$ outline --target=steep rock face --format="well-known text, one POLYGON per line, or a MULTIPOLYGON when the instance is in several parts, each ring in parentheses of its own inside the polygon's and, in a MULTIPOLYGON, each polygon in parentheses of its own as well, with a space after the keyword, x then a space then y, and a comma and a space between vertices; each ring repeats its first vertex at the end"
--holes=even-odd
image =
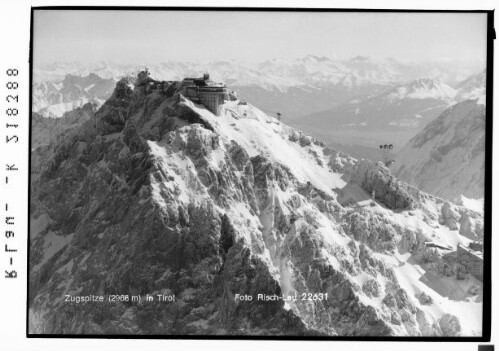
MULTIPOLYGON (((340 159, 334 171, 321 143, 310 137, 293 138, 298 133, 250 105, 239 105, 237 100, 226 102, 219 118, 177 93, 164 94, 154 88, 156 82, 152 80, 131 89, 127 83, 118 84, 113 95, 95 115, 95 119, 62 134, 57 143, 39 148, 32 153, 32 192, 30 240, 30 331, 34 333, 287 335, 445 335, 458 329, 442 329, 438 324, 445 313, 453 313, 453 302, 446 302, 435 312, 419 302, 413 291, 424 291, 436 301, 442 296, 417 278, 409 279, 406 270, 414 269, 409 257, 418 259, 425 249, 425 242, 436 239, 457 244, 460 235, 436 228, 443 203, 414 189, 392 186, 397 181, 379 165, 340 159), (65 294, 76 296, 116 294, 141 297, 141 301, 120 300, 110 303, 78 303, 65 301, 65 294), (356 182, 346 183, 342 168, 359 167, 356 182), (146 296, 175 295, 175 302, 146 301, 146 296), (408 192, 416 205, 410 212, 401 189, 408 192), (340 201, 339 190, 353 196, 354 204, 340 201), (380 194, 372 201, 368 192, 373 188, 380 194), (253 296, 252 302, 235 296, 253 296)), ((479 314, 479 302, 469 301, 468 320, 456 316, 464 333, 475 333, 481 329, 473 323, 479 314)), ((456 326, 454 319, 439 324, 456 326)))
POLYGON ((71 111, 64 113, 63 117, 57 118, 42 117, 39 113, 32 113, 32 141, 32 149, 35 149, 40 146, 49 144, 61 134, 70 129, 76 128, 80 126, 85 122, 92 119, 97 108, 97 105, 90 103, 86 103, 86 104, 71 111))
POLYGON ((461 328, 455 316, 448 314, 446 314, 440 319, 439 324, 440 328, 441 328, 443 333, 447 335, 454 336, 459 335, 461 328))
POLYGON ((483 220, 479 214, 471 210, 461 207, 457 207, 448 202, 444 202, 441 211, 439 222, 452 230, 459 230, 460 234, 472 240, 483 240, 483 220))
POLYGON ((367 160, 360 160, 351 171, 351 182, 357 184, 370 193, 374 193, 374 198, 378 199, 383 202, 386 206, 392 209, 411 209, 414 205, 414 201, 410 195, 406 190, 404 185, 400 182, 391 174, 389 169, 379 162, 375 164, 367 160))
POLYGON ((460 216, 455 209, 452 208, 449 202, 445 202, 441 210, 441 219, 442 223, 448 226, 451 230, 455 230, 458 229, 458 221, 460 216))
POLYGON ((467 100, 450 107, 412 139, 397 156, 397 162, 394 167, 394 175, 424 191, 449 200, 460 202, 462 196, 474 199, 484 198, 485 138, 485 106, 476 100, 467 100))
POLYGON ((112 95, 98 111, 95 118, 98 124, 97 129, 104 135, 114 133, 123 130, 126 120, 128 117, 128 110, 132 103, 132 91, 126 79, 122 79, 117 83, 116 88, 112 95))

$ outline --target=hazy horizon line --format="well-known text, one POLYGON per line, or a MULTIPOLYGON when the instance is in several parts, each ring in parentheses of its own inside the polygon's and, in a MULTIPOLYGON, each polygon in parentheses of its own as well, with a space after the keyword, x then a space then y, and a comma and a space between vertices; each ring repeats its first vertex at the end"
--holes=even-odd
POLYGON ((206 64, 227 62, 252 65, 275 61, 280 61, 290 63, 295 63, 304 60, 309 57, 334 62, 351 62, 358 58, 374 62, 393 61, 401 64, 405 64, 409 65, 414 64, 450 63, 468 65, 479 65, 485 67, 486 63, 479 59, 452 58, 446 57, 418 59, 399 58, 391 56, 384 57, 378 56, 357 55, 346 57, 331 57, 323 55, 307 54, 309 55, 286 58, 282 57, 271 57, 261 60, 244 60, 233 58, 223 58, 203 60, 197 59, 186 60, 180 59, 173 59, 155 60, 139 62, 121 62, 116 60, 110 59, 80 60, 55 60, 55 61, 33 64, 33 68, 44 68, 48 66, 60 64, 87 66, 94 66, 100 64, 123 66, 152 65, 159 65, 169 63, 183 63, 206 64))

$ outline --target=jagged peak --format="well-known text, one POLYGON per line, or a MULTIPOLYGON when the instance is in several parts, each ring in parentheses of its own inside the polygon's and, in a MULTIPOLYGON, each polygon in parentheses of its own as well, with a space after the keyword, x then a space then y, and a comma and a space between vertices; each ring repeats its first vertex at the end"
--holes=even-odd
POLYGON ((371 58, 368 56, 357 55, 349 60, 350 62, 359 63, 367 62, 371 61, 371 58))
POLYGON ((322 63, 331 61, 328 57, 324 56, 318 56, 310 54, 300 59, 301 61, 305 62, 309 62, 322 63))
POLYGON ((458 90, 459 89, 465 88, 469 86, 481 86, 485 87, 486 81, 486 73, 485 71, 481 71, 474 74, 465 79, 455 86, 458 90))
POLYGON ((443 84, 441 80, 439 79, 426 77, 422 77, 414 80, 408 83, 407 86, 416 88, 419 87, 434 87, 443 84))
POLYGON ((439 99, 449 103, 452 102, 457 92, 452 88, 438 79, 430 78, 419 78, 406 84, 397 86, 386 95, 391 99, 402 99, 406 98, 415 99, 439 99))

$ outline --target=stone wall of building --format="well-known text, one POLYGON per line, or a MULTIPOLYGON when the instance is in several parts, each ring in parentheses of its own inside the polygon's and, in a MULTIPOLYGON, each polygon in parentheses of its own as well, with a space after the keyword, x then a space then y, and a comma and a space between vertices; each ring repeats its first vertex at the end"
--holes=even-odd
POLYGON ((483 281, 483 259, 480 253, 471 250, 461 245, 458 245, 456 254, 458 263, 465 267, 470 273, 479 279, 483 281))
POLYGON ((215 115, 220 115, 221 109, 221 105, 225 102, 226 89, 224 88, 209 89, 205 88, 200 88, 199 97, 201 103, 215 115))
POLYGON ((182 93, 193 102, 200 103, 202 104, 215 115, 220 115, 221 107, 226 100, 228 100, 228 93, 227 88, 223 85, 214 83, 209 80, 209 75, 205 74, 204 78, 187 78, 182 81, 182 93))

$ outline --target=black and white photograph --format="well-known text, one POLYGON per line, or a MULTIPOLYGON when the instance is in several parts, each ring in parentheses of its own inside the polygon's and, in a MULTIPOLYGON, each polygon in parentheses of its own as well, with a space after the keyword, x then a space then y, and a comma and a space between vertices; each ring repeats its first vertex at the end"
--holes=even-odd
POLYGON ((178 8, 54 9, 41 7, 32 9, 28 267, 27 336, 178 337, 307 339, 364 338, 480 338, 486 336, 484 324, 490 324, 490 219, 491 191, 487 192, 492 115, 488 111, 488 57, 489 13, 485 11, 310 11, 306 9, 192 9, 178 8))

